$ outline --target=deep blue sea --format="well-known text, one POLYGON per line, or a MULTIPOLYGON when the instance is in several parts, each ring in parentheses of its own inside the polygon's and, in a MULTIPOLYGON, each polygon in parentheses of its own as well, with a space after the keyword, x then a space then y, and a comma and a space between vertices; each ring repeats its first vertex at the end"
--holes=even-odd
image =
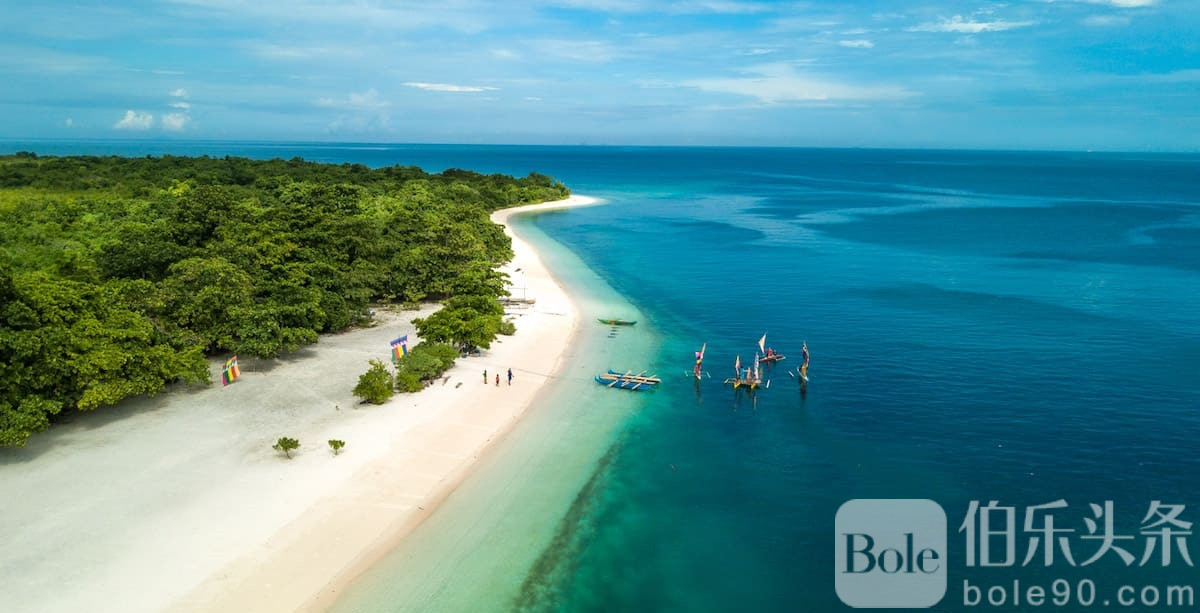
MULTIPOLYGON (((1005 587, 1006 604, 974 609, 1032 610, 1012 602, 1013 584, 1044 587, 1047 609, 1082 610, 1091 584, 1097 607, 1127 584, 1163 600, 1135 604, 1130 610, 1165 608, 1169 585, 1200 587, 1200 574, 1182 555, 1200 565, 1200 536, 1189 534, 1200 510, 1200 155, 892 150, 472 146, 142 142, 0 142, 0 150, 57 153, 246 155, 382 165, 399 164, 520 174, 539 171, 609 203, 535 218, 536 227, 568 248, 639 309, 662 340, 660 355, 637 358, 660 369, 666 381, 622 427, 591 488, 560 528, 559 541, 578 541, 540 591, 551 596, 522 602, 524 608, 559 611, 846 611, 835 589, 835 515, 850 499, 930 499, 943 506, 947 519, 949 587, 936 610, 964 610, 965 585, 1005 587), (968 568, 964 524, 972 500, 1014 509, 1015 560, 1011 566, 968 568), (750 360, 763 333, 788 360, 764 370, 771 386, 752 396, 721 386, 737 356, 750 360), (1101 548, 1109 515, 1116 544, 1136 558, 1128 566, 1111 550, 1092 565, 1081 566, 1101 548), (803 391, 792 376, 803 340, 811 349, 810 383, 803 391), (703 342, 709 378, 697 383, 683 376, 703 342), (1052 565, 1042 563, 1048 514, 1059 531, 1052 565), (1162 564, 1163 526, 1170 528, 1171 564, 1162 564), (1062 500, 1067 506, 1027 515, 1028 507, 1062 500), (1051 599, 1069 590, 1066 607, 1051 599)), ((988 541, 1003 551, 1005 536, 988 541)))

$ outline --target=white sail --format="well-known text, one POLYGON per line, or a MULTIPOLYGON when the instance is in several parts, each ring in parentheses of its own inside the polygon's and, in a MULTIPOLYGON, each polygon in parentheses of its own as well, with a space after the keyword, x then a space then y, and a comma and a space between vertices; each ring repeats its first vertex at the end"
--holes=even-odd
POLYGON ((760 349, 760 353, 766 355, 765 343, 767 336, 765 332, 758 342, 760 349))

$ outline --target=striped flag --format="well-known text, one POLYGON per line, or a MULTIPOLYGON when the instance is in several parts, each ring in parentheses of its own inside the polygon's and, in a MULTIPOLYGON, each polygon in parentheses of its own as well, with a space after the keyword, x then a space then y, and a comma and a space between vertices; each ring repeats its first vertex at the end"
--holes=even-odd
POLYGON ((240 369, 238 365, 238 357, 235 355, 227 360, 222 371, 222 380, 223 386, 226 386, 238 379, 240 376, 240 369))
POLYGON ((407 335, 404 335, 390 342, 394 360, 398 360, 408 355, 408 346, 407 348, 408 339, 407 335))

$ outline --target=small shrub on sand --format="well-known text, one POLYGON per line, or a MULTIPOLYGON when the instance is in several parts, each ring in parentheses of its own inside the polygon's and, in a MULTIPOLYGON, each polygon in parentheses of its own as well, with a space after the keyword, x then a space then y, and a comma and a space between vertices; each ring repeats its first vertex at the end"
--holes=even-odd
POLYGON ((382 404, 392 397, 394 393, 394 380, 383 361, 372 359, 370 362, 371 368, 360 376, 358 382, 353 391, 354 395, 373 404, 382 404))
POLYGON ((290 452, 299 448, 300 443, 297 439, 286 437, 282 437, 273 445, 273 449, 284 452, 285 456, 290 459, 290 452))

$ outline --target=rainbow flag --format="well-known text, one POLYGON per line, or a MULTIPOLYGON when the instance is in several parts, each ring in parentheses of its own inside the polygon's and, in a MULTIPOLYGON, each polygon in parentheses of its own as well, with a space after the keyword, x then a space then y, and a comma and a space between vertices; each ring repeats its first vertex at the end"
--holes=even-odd
POLYGON ((236 355, 227 360, 222 371, 222 380, 223 386, 226 386, 233 382, 240 377, 240 371, 237 360, 237 356, 236 355))
POLYGON ((398 360, 408 355, 408 349, 407 345, 408 339, 407 335, 405 335, 393 340, 390 344, 392 349, 394 360, 398 360))

